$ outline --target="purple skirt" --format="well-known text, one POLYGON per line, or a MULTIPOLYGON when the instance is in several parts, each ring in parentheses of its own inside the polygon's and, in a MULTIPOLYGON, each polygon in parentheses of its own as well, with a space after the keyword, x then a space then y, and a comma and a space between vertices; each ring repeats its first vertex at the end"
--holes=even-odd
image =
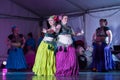
POLYGON ((79 71, 79 67, 77 57, 75 52, 75 48, 71 46, 69 46, 65 48, 63 47, 58 47, 58 52, 56 54, 56 76, 73 76, 78 75, 79 71))
POLYGON ((113 69, 114 67, 114 63, 113 62, 111 50, 109 46, 108 47, 106 43, 101 43, 103 44, 99 45, 95 43, 94 44, 93 46, 94 48, 92 56, 93 57, 92 66, 93 71, 95 68, 95 70, 100 72, 104 71, 108 71, 113 69))

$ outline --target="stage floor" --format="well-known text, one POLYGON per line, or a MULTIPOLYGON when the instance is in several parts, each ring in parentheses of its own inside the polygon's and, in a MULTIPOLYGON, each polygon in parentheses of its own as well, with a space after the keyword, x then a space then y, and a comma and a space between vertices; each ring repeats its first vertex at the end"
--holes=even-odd
POLYGON ((65 77, 61 77, 47 76, 35 76, 33 72, 7 72, 6 76, 5 74, 4 76, 2 72, 0 72, 0 80, 120 80, 120 70, 119 72, 117 71, 113 71, 111 72, 79 72, 79 76, 75 76, 65 77))

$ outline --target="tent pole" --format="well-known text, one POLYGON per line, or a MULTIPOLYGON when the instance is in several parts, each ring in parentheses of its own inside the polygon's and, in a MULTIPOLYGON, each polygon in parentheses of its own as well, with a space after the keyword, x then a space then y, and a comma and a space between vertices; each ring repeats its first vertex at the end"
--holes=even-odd
POLYGON ((84 39, 84 43, 85 49, 87 47, 86 38, 86 14, 83 14, 83 26, 84 34, 83 41, 84 39))

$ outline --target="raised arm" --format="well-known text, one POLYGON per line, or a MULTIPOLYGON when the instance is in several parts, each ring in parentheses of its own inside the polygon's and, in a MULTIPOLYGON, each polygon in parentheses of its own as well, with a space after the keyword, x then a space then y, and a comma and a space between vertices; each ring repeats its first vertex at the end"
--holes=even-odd
POLYGON ((56 28, 55 32, 58 33, 59 33, 60 29, 61 29, 61 25, 59 23, 56 27, 56 28))
POLYGON ((45 33, 47 33, 47 29, 43 28, 42 32, 45 33))
POLYGON ((84 31, 82 29, 81 32, 75 33, 72 29, 72 35, 75 36, 80 36, 84 34, 84 31))

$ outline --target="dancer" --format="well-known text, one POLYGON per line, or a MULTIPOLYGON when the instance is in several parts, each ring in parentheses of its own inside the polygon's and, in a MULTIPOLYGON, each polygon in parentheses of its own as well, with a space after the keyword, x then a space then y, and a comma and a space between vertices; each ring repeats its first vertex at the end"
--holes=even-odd
POLYGON ((83 35, 84 32, 82 31, 81 33, 77 33, 73 32, 73 31, 68 25, 67 27, 68 17, 69 16, 63 15, 61 17, 61 27, 59 33, 57 42, 58 52, 56 54, 56 76, 73 76, 78 75, 79 69, 79 67, 76 54, 75 52, 75 48, 73 46, 73 41, 72 37, 73 35, 76 36, 83 35))
POLYGON ((8 55, 6 68, 9 69, 13 69, 17 70, 22 69, 26 69, 27 67, 26 61, 24 56, 23 49, 25 43, 25 39, 24 39, 23 35, 18 33, 18 28, 15 26, 13 26, 12 29, 12 35, 11 33, 8 37, 8 43, 7 44, 9 48, 8 51, 8 55))
POLYGON ((110 45, 112 41, 112 33, 110 29, 109 28, 108 26, 107 28, 107 20, 105 19, 100 19, 99 24, 100 22, 100 27, 96 29, 96 30, 93 36, 93 48, 94 48, 93 50, 93 54, 92 58, 93 56, 92 67, 92 71, 98 71, 102 72, 112 70, 113 68, 113 63, 112 56, 111 52, 110 45))
POLYGON ((40 45, 39 45, 37 50, 35 62, 33 68, 33 72, 37 75, 44 75, 42 76, 50 75, 54 75, 56 70, 55 66, 55 62, 54 49, 54 40, 56 33, 55 34, 56 30, 56 20, 57 16, 53 15, 54 16, 50 16, 48 20, 49 24, 50 24, 50 28, 48 29, 43 29, 43 31, 45 34, 45 35, 40 45))

